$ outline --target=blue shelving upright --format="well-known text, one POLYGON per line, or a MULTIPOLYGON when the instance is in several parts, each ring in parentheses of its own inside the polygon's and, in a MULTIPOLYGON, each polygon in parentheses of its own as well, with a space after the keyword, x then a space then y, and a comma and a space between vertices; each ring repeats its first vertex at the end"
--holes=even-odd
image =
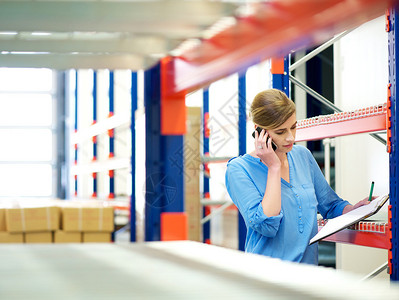
POLYGON ((136 141, 135 120, 135 113, 137 109, 138 95, 137 72, 132 72, 131 75, 131 128, 130 126, 131 132, 131 145, 132 149, 131 154, 131 177, 132 185, 131 183, 132 188, 130 202, 130 241, 135 242, 137 238, 136 235, 136 185, 135 187, 136 179, 135 173, 136 167, 136 144, 135 139, 136 141))
MULTIPOLYGON (((203 130, 202 135, 203 133, 203 152, 204 156, 209 156, 209 130, 207 122, 209 118, 209 87, 205 87, 203 91, 203 107, 202 112, 203 130)), ((208 163, 204 163, 203 189, 203 199, 210 199, 210 187, 209 170, 208 163)), ((203 231, 203 242, 210 244, 210 221, 203 224, 202 233, 203 231)), ((203 206, 203 218, 210 214, 210 210, 209 206, 203 206)))
POLYGON ((284 66, 283 67, 284 72, 280 72, 272 73, 272 87, 280 90, 285 92, 288 97, 290 97, 289 82, 289 75, 288 77, 289 71, 289 58, 290 57, 286 56, 283 61, 284 66))
POLYGON ((389 251, 389 263, 388 261, 391 281, 399 281, 399 207, 398 209, 399 189, 398 167, 399 159, 399 135, 399 124, 397 106, 397 98, 399 95, 399 86, 396 82, 398 71, 398 65, 396 62, 397 54, 399 50, 399 43, 397 42, 399 37, 399 23, 395 22, 398 20, 398 11, 394 9, 390 9, 387 21, 389 60, 389 90, 388 94, 390 105, 391 116, 388 130, 391 134, 390 140, 388 140, 388 145, 390 172, 390 224, 392 236, 391 243, 391 248, 389 251))
MULTIPOLYGON (((238 146, 238 154, 243 155, 247 152, 246 145, 246 137, 247 139, 246 132, 246 71, 244 71, 238 75, 238 137, 239 141, 238 146)), ((241 214, 238 211, 238 249, 244 251, 245 249, 246 231, 247 233, 245 222, 241 214)))
POLYGON ((145 241, 157 241, 161 240, 161 213, 166 212, 184 212, 184 166, 183 159, 184 151, 182 135, 162 135, 160 118, 161 112, 161 66, 160 63, 145 71, 144 80, 144 96, 146 120, 146 159, 145 208, 145 241))
MULTIPOLYGON (((97 120, 97 71, 93 71, 93 89, 92 93, 93 103, 93 124, 96 124, 97 120)), ((97 147, 98 149, 97 142, 97 136, 93 136, 92 138, 93 144, 93 161, 97 161, 97 147)), ((93 171, 92 175, 93 179, 93 192, 92 197, 96 197, 97 195, 97 173, 93 171)))
MULTIPOLYGON (((78 72, 79 71, 75 70, 75 81, 74 100, 75 109, 74 114, 74 132, 77 133, 78 127, 78 72)), ((78 162, 78 145, 79 144, 75 143, 74 148, 74 165, 76 166, 78 162)), ((78 191, 78 183, 77 174, 75 174, 74 177, 74 196, 77 197, 78 191)))
MULTIPOLYGON (((110 70, 109 75, 109 117, 112 117, 114 114, 114 72, 110 70)), ((110 199, 115 197, 115 170, 109 170, 109 196, 108 196, 110 199)), ((115 155, 114 151, 115 139, 115 129, 113 128, 108 131, 109 141, 109 158, 113 158, 115 155)))

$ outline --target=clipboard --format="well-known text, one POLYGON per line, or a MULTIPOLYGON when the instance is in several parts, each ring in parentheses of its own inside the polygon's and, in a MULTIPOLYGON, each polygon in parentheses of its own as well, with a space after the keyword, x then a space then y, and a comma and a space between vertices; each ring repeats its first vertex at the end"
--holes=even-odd
POLYGON ((345 214, 329 220, 314 237, 310 240, 309 245, 310 245, 327 237, 358 222, 367 218, 377 213, 381 208, 385 204, 389 198, 389 195, 385 195, 377 198, 372 201, 368 204, 357 208, 345 214))

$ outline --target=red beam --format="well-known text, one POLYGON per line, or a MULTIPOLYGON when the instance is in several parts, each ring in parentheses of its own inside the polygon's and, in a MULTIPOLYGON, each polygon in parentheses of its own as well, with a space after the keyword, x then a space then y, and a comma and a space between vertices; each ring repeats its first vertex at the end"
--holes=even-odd
POLYGON ((386 9, 393 1, 380 0, 292 0, 274 1, 252 4, 250 8, 252 13, 236 17, 234 24, 211 37, 203 40, 196 46, 183 52, 179 57, 173 59, 175 73, 174 84, 167 87, 167 93, 173 94, 180 91, 196 89, 228 75, 242 70, 267 58, 282 57, 291 51, 321 43, 332 36, 345 30, 355 27, 384 14, 386 9))
POLYGON ((359 231, 355 230, 345 229, 338 232, 322 240, 327 241, 343 243, 348 244, 365 246, 378 248, 385 249, 389 249, 390 245, 389 244, 389 235, 388 231, 384 233, 374 232, 359 231))
POLYGON ((186 110, 185 99, 186 93, 184 90, 179 92, 171 92, 174 84, 174 79, 175 73, 173 61, 172 57, 166 57, 161 60, 161 117, 160 115, 161 123, 161 134, 166 135, 181 135, 186 133, 186 110))
POLYGON ((320 125, 306 128, 298 128, 296 135, 296 142, 301 141, 306 141, 317 140, 321 139, 348 135, 362 133, 369 133, 386 130, 386 115, 385 114, 381 115, 377 115, 359 119, 348 120, 335 123, 327 124, 320 125))

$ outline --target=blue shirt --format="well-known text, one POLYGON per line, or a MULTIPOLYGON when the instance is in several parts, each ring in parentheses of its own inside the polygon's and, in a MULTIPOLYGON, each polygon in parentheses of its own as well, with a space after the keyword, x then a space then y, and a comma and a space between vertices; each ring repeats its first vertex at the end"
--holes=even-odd
POLYGON ((244 218, 247 229, 245 251, 264 255, 290 261, 312 264, 318 264, 318 248, 317 243, 309 246, 309 241, 318 232, 317 219, 317 211, 325 218, 333 218, 342 214, 344 207, 350 203, 342 200, 331 188, 325 179, 318 165, 310 151, 302 146, 294 145, 292 150, 287 153, 289 165, 289 183, 281 178, 281 210, 279 215, 269 217, 264 214, 261 202, 266 188, 268 169, 259 159, 248 154, 231 159, 227 165, 226 178, 226 185, 228 193, 244 218))

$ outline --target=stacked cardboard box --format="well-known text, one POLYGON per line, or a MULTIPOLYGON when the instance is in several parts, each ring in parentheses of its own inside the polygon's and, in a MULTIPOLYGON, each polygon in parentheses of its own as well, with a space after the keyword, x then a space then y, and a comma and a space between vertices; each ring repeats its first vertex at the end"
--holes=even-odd
POLYGON ((0 243, 70 243, 93 242, 111 242, 111 234, 114 229, 114 212, 113 207, 105 205, 103 202, 93 201, 63 201, 59 200, 43 201, 35 199, 28 201, 19 201, 7 202, 6 205, 0 203, 0 243))
POLYGON ((1 242, 6 243, 20 243, 24 242, 29 243, 52 243, 52 232, 60 227, 60 208, 54 205, 53 201, 34 201, 37 199, 28 199, 30 200, 8 202, 0 208, 0 221, 2 224, 0 228, 4 229, 1 234, 1 242))
POLYGON ((114 230, 114 208, 106 205, 106 203, 95 201, 65 201, 62 205, 62 220, 61 224, 62 234, 60 231, 59 236, 60 240, 71 239, 76 239, 80 238, 82 242, 111 242, 111 234, 114 230), (77 236, 80 232, 80 237, 77 236))
POLYGON ((6 223, 6 208, 4 207, 0 207, 0 243, 22 243, 23 241, 23 234, 21 233, 13 233, 7 232, 6 223))

